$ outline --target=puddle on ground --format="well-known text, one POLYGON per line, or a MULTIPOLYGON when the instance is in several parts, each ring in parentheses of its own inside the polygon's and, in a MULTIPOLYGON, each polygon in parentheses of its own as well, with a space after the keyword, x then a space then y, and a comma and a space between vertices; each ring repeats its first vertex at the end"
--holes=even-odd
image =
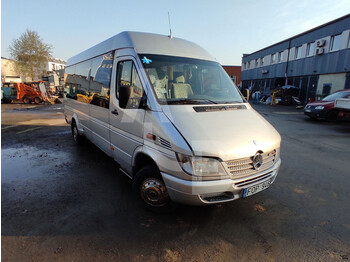
POLYGON ((55 168, 62 163, 72 162, 72 155, 69 153, 56 150, 45 150, 34 147, 28 146, 23 147, 13 148, 1 149, 1 179, 2 183, 7 183, 13 181, 20 180, 24 181, 52 176, 55 172, 55 168))

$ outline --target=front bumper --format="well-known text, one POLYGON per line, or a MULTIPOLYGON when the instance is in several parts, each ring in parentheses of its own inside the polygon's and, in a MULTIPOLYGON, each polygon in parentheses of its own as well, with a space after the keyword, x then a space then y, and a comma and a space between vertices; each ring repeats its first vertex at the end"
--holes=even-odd
POLYGON ((243 197, 243 190, 252 186, 254 186, 270 180, 271 185, 274 181, 281 166, 281 160, 279 159, 274 166, 257 174, 239 179, 228 179, 209 181, 190 181, 177 178, 169 174, 161 173, 164 181, 167 187, 170 198, 175 202, 178 202, 191 205, 202 205, 226 202, 235 200, 243 197))
POLYGON ((322 110, 316 109, 318 110, 314 109, 304 109, 304 114, 310 117, 321 118, 325 118, 327 113, 327 111, 323 109, 322 110))

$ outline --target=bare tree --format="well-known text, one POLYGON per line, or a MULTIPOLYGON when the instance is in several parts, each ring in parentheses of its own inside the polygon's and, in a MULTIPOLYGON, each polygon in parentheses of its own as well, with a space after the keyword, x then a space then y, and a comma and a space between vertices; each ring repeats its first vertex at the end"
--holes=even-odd
POLYGON ((51 59, 52 46, 43 42, 37 32, 28 29, 17 39, 15 39, 9 47, 9 50, 12 58, 16 61, 16 65, 18 72, 24 75, 32 78, 32 80, 39 78, 41 75, 46 73, 46 66, 47 62, 51 59))

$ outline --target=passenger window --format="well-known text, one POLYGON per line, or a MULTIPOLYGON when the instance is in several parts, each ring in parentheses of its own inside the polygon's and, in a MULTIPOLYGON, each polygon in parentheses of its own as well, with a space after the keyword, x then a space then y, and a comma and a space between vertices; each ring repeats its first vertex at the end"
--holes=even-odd
POLYGON ((127 85, 131 85, 132 87, 132 92, 127 108, 131 109, 135 109, 139 108, 144 92, 138 73, 135 66, 133 62, 129 60, 129 61, 118 62, 117 85, 117 90, 116 94, 118 98, 119 94, 119 87, 122 86, 127 85))
POLYGON ((76 93, 76 97, 77 101, 83 102, 86 103, 90 103, 89 92, 89 75, 91 67, 91 61, 86 61, 84 62, 76 65, 75 80, 76 93))
POLYGON ((106 108, 109 108, 109 104, 110 84, 112 70, 113 64, 113 53, 110 53, 103 55, 93 59, 92 62, 90 82, 90 103, 94 105, 106 108))
POLYGON ((69 66, 71 67, 66 67, 65 70, 66 77, 65 86, 66 98, 77 99, 77 94, 75 86, 75 79, 74 81, 75 75, 75 66, 69 66))

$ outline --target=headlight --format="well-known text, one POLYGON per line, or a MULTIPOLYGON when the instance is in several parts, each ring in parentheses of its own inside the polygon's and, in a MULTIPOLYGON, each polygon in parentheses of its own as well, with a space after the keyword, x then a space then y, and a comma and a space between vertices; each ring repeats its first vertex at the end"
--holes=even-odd
POLYGON ((176 153, 177 158, 183 170, 187 173, 194 176, 203 177, 218 177, 227 176, 227 174, 224 169, 220 161, 214 158, 202 157, 195 157, 183 155, 179 153, 176 153))
POLYGON ((324 106, 316 106, 315 109, 318 110, 323 110, 324 108, 324 106))

